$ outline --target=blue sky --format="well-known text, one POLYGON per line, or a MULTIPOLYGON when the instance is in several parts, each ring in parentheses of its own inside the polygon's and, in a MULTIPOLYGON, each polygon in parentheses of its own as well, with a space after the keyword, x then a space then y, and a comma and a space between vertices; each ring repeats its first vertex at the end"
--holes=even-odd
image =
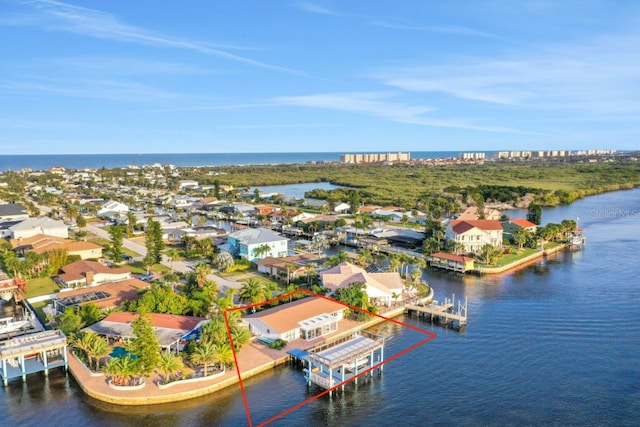
POLYGON ((0 0, 0 154, 191 152, 437 151, 460 150, 613 148, 627 150, 640 148, 640 2, 583 0, 389 1, 376 0, 326 1, 171 1, 123 0, 70 2, 37 0, 0 0))

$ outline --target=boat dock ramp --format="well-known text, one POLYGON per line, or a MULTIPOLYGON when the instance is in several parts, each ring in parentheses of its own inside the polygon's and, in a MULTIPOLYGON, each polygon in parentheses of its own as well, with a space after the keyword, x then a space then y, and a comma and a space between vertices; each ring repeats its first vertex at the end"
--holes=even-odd
POLYGON ((464 303, 461 301, 457 301, 457 308, 455 304, 455 295, 450 299, 446 299, 442 302, 434 301, 428 304, 409 304, 405 305, 405 312, 410 316, 415 313, 417 317, 421 318, 428 319, 432 322, 437 322, 445 326, 450 326, 456 329, 463 329, 467 323, 467 312, 468 302, 465 297, 464 303))

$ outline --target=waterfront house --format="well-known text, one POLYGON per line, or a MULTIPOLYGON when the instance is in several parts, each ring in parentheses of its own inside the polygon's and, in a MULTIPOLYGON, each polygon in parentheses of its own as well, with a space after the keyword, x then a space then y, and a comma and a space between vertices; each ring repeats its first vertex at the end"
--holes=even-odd
POLYGON ((37 218, 29 218, 14 225, 8 228, 10 232, 9 237, 13 239, 26 238, 40 234, 44 234, 64 238, 68 238, 68 226, 63 221, 57 220, 47 217, 41 217, 37 218))
POLYGON ((69 240, 54 236, 42 234, 38 234, 34 236, 25 238, 13 239, 10 242, 14 250, 18 255, 23 256, 27 252, 33 252, 41 254, 54 250, 66 250, 69 255, 78 255, 82 260, 91 259, 97 259, 102 257, 102 246, 96 244, 91 242, 69 240))
POLYGON ((63 288, 75 288, 89 286, 107 282, 111 282, 130 279, 131 277, 131 270, 125 267, 117 268, 110 268, 98 262, 85 260, 80 260, 61 267, 61 273, 55 277, 55 281, 63 288))
MULTIPOLYGON (((477 206, 469 206, 464 212, 459 215, 456 219, 461 220, 480 220, 480 214, 477 206)), ((501 214, 499 210, 488 208, 484 208, 484 218, 482 219, 489 220, 500 220, 501 214)))
POLYGON ((354 283, 364 283, 366 287, 366 292, 371 302, 379 305, 381 304, 389 306, 393 300, 402 300, 402 296, 404 287, 404 282, 398 272, 368 272, 362 268, 347 262, 344 262, 320 273, 322 285, 334 292, 338 289, 347 287, 354 283))
POLYGON ((503 229, 501 223, 496 220, 452 220, 447 223, 445 234, 446 240, 452 240, 462 245, 464 252, 468 253, 472 252, 476 253, 481 251, 486 244, 496 247, 501 247, 503 239, 503 229))
POLYGON ((430 254, 429 259, 429 265, 432 267, 444 269, 463 273, 474 269, 474 259, 464 256, 440 252, 430 254))
MULTIPOLYGON (((199 335, 199 330, 208 320, 202 317, 167 314, 153 313, 148 313, 155 334, 160 344, 161 349, 169 352, 172 351, 178 352, 183 350, 186 341, 196 340, 199 335)), ((133 331, 132 322, 137 319, 138 314, 130 312, 113 312, 102 320, 90 326, 83 329, 83 331, 90 331, 102 336, 106 336, 108 340, 126 343, 136 338, 133 331)))
POLYGON ((284 257, 288 255, 288 239, 266 228, 247 228, 233 232, 228 235, 228 246, 224 248, 234 255, 256 262, 260 259, 267 257, 284 257), (265 248, 264 252, 257 248, 265 248))
POLYGON ((505 235, 513 235, 517 233, 521 229, 534 233, 537 229, 537 225, 523 218, 514 218, 504 222, 502 222, 503 229, 505 235))
POLYGON ((97 286, 87 287, 79 289, 65 291, 55 294, 53 301, 54 309, 56 313, 63 313, 66 308, 73 307, 78 307, 90 303, 96 304, 102 310, 107 310, 119 307, 125 302, 139 299, 143 290, 148 288, 149 284, 141 280, 134 278, 123 280, 124 281, 105 283, 97 286))
POLYGON ((308 297, 242 317, 244 321, 248 326, 253 335, 265 340, 274 340, 279 339, 290 341, 297 339, 312 340, 338 330, 338 324, 342 317, 346 306, 330 299, 319 297, 308 297))

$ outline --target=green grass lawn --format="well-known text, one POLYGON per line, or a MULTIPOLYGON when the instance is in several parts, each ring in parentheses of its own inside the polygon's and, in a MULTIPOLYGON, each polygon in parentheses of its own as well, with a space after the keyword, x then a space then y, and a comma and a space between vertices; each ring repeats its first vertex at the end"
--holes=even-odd
MULTIPOLYGON (((134 262, 125 265, 131 269, 132 273, 137 274, 144 274, 148 271, 145 266, 142 262, 138 261, 139 262, 134 262)), ((151 268, 152 272, 164 274, 172 272, 170 268, 161 264, 154 264, 151 268)))
POLYGON ((45 300, 47 301, 43 301, 31 304, 34 310, 37 317, 45 328, 47 328, 46 323, 46 316, 43 310, 43 308, 47 306, 52 301, 50 300, 45 300))
POLYGON ((59 291, 58 285, 51 278, 47 277, 45 278, 40 278, 32 279, 27 281, 27 291, 25 295, 26 299, 38 296, 43 295, 54 293, 59 291))
POLYGON ((517 246, 516 248, 509 248, 511 252, 509 254, 501 256, 498 260, 495 265, 488 266, 490 267, 502 267, 506 265, 524 258, 538 252, 538 249, 524 248, 522 250, 519 254, 517 246))

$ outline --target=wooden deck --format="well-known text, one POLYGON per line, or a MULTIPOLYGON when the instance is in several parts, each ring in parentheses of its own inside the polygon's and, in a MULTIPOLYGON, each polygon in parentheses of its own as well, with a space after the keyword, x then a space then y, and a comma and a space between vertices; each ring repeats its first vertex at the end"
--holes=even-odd
POLYGON ((467 300, 465 299, 464 304, 458 300, 458 305, 457 310, 453 301, 453 300, 444 299, 446 300, 443 302, 434 301, 430 304, 423 305, 411 304, 405 305, 405 311, 410 315, 413 311, 418 317, 429 318, 432 322, 436 320, 445 325, 451 325, 456 328, 461 329, 465 327, 467 323, 467 300))

